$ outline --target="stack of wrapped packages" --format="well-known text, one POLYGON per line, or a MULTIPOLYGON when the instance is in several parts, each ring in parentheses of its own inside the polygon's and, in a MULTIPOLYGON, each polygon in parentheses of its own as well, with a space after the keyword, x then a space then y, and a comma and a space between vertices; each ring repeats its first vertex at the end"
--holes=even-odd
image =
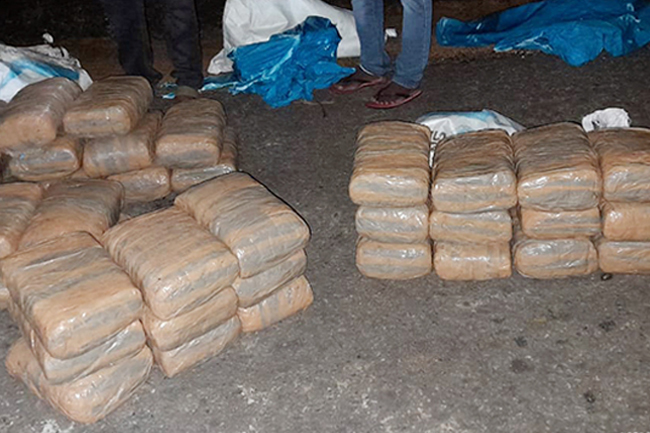
POLYGON ((422 125, 400 122, 380 122, 364 127, 358 134, 353 173, 349 185, 349 196, 358 207, 355 223, 359 236, 356 253, 356 265, 363 275, 374 278, 387 279, 410 279, 430 274, 432 266, 432 253, 428 235, 428 202, 430 179, 429 160, 430 130, 422 125))
POLYGON ((598 255, 592 240, 600 234, 600 216, 599 205, 601 194, 601 177, 597 156, 586 133, 578 124, 560 123, 527 130, 516 134, 513 138, 517 168, 519 212, 515 233, 514 260, 517 271, 524 276, 541 279, 585 275, 598 270, 598 255))
POLYGON ((597 241, 600 269, 609 273, 650 273, 650 130, 637 128, 604 130, 592 133, 591 138, 600 159, 603 181, 602 219, 603 225, 603 237, 597 241))
POLYGON ((484 280, 510 277, 512 272, 510 241, 512 237, 512 222, 509 210, 517 204, 517 182, 514 170, 514 159, 511 141, 507 133, 499 130, 488 130, 459 135, 442 141, 436 148, 432 178, 431 197, 432 211, 430 217, 430 236, 434 241, 434 268, 439 277, 446 280, 484 280))

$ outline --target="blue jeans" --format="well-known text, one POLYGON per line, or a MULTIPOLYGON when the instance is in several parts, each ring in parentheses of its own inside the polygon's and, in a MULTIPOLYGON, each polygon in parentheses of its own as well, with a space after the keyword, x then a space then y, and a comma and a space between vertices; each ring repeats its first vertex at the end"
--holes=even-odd
MULTIPOLYGON (((403 14, 402 47, 401 52, 396 61, 393 78, 393 82, 407 88, 413 89, 419 87, 421 81, 428 62, 432 35, 432 20, 433 0, 400 0, 404 10, 403 14)), ((384 46, 384 0, 352 0, 353 11, 361 46, 361 68, 375 76, 387 76, 391 71, 391 62, 384 46)))

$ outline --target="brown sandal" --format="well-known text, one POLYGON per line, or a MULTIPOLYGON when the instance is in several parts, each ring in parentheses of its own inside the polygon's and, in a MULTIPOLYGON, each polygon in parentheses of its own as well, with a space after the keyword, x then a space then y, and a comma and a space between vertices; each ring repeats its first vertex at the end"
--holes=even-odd
POLYGON ((409 89, 392 82, 389 85, 381 89, 370 102, 366 103, 366 107, 374 109, 392 109, 403 105, 411 101, 421 95, 422 91, 418 89, 409 89))
POLYGON ((358 67, 353 74, 344 78, 337 83, 331 86, 330 89, 331 93, 342 95, 354 93, 362 89, 386 84, 390 81, 384 77, 378 77, 367 73, 358 67))

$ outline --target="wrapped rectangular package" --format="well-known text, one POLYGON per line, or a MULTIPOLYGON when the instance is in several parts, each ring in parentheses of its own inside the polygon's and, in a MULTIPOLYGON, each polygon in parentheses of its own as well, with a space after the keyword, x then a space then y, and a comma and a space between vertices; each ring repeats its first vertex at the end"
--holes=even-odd
POLYGON ((143 323, 151 345, 162 351, 168 351, 176 348, 210 331, 225 322, 237 313, 238 300, 235 291, 231 288, 226 288, 198 307, 190 311, 167 320, 162 320, 156 317, 149 309, 145 309, 145 313, 143 317, 143 323))
POLYGON ((228 246, 238 259, 241 278, 248 278, 273 267, 297 251, 306 247, 310 237, 309 228, 303 219, 286 204, 246 173, 238 172, 219 177, 192 188, 176 198, 175 204, 192 215, 202 225, 228 246))
POLYGON ((21 89, 0 114, 0 151, 27 144, 36 145, 44 145, 50 143, 56 138, 66 111, 77 97, 81 94, 82 90, 75 82, 63 77, 57 77, 35 83, 21 89))
POLYGON ((98 239, 102 233, 117 222, 121 209, 124 190, 119 183, 106 180, 77 179, 58 182, 48 187, 21 239, 19 248, 24 249, 71 232, 86 231, 98 239))
POLYGON ((519 206, 543 211, 582 210, 598 207, 601 194, 601 179, 597 156, 584 130, 577 124, 559 123, 522 131, 514 135, 513 139, 517 169, 519 206))
POLYGON ((597 243, 599 265, 601 270, 608 273, 635 274, 650 274, 650 242, 636 242, 612 241, 607 239, 601 238, 597 243))
POLYGON ((9 291, 8 291, 0 276, 0 310, 3 310, 8 308, 11 300, 9 291))
POLYGON ((359 235, 371 239, 381 242, 394 243, 420 243, 425 242, 428 236, 428 216, 429 212, 426 204, 421 206, 404 208, 376 207, 370 207, 362 206, 357 209, 355 220, 356 229, 359 235))
POLYGON ((190 311, 233 283, 238 273, 237 260, 224 245, 196 223, 190 216, 175 207, 138 216, 122 223, 105 233, 102 242, 115 261, 126 270, 136 284, 141 288, 146 304, 159 319, 168 320, 177 315, 190 311))
POLYGON ((66 359, 78 356, 104 343, 140 317, 142 312, 142 300, 140 292, 125 273, 112 260, 100 244, 87 233, 78 232, 66 235, 14 254, 0 262, 0 269, 5 283, 11 294, 12 299, 48 352, 56 358, 66 359))
POLYGON ((412 207, 426 204, 429 194, 430 173, 429 162, 430 130, 425 126, 403 122, 378 122, 364 127, 358 134, 353 173, 349 185, 349 196, 355 204, 363 206, 394 207, 412 207))
POLYGON ((162 116, 160 112, 146 114, 134 130, 125 135, 114 135, 87 140, 84 147, 83 164, 84 170, 90 178, 103 177, 144 169, 152 165, 155 139, 162 116))
POLYGON ((156 142, 156 160, 158 164, 168 167, 185 169, 207 167, 213 166, 218 164, 224 140, 224 130, 226 123, 226 117, 222 105, 217 101, 209 99, 201 98, 179 103, 170 108, 165 114, 156 142))
POLYGON ((288 283, 260 302, 250 307, 239 307, 237 314, 242 325, 242 332, 252 332, 261 330, 281 321, 305 309, 313 303, 313 293, 310 285, 307 279, 303 275, 288 283))
POLYGON ((153 92, 149 83, 145 78, 136 76, 116 76, 94 82, 87 90, 78 97, 65 114, 63 121, 65 132, 71 135, 87 138, 100 137, 112 135, 125 135, 134 129, 147 111, 153 99, 153 92))
POLYGON ((103 418, 127 400, 146 379, 150 372, 153 362, 151 351, 145 347, 138 354, 124 359, 112 365, 72 382, 57 384, 50 383, 45 377, 38 363, 24 340, 20 338, 11 348, 6 360, 6 366, 10 375, 22 381, 39 397, 45 400, 56 409, 73 421, 85 424, 93 423, 103 418))
POLYGON ((512 262, 509 242, 495 242, 478 244, 470 243, 440 241, 434 243, 434 270, 439 277, 444 280, 455 280, 464 281, 475 280, 479 281, 492 279, 507 278, 512 275, 512 262))
POLYGON ((374 241, 361 237, 357 243, 356 256, 356 266, 363 275, 371 278, 400 280, 417 278, 429 274, 432 269, 432 253, 431 246, 428 241, 416 244, 400 243, 384 243, 374 241))
POLYGON ((432 173, 431 199, 434 208, 440 211, 454 213, 471 213, 494 210, 507 210, 517 204, 517 181, 514 170, 514 159, 512 146, 509 135, 505 131, 497 130, 487 130, 458 135, 447 139, 437 145, 432 173))
POLYGON ((250 307, 268 296, 281 286, 298 277, 304 273, 307 265, 307 258, 304 250, 300 250, 277 265, 267 270, 248 278, 242 278, 238 277, 232 285, 237 294, 240 307, 250 307))
POLYGON ((173 192, 182 192, 195 185, 222 175, 237 171, 238 145, 238 139, 234 128, 230 127, 226 127, 224 131, 224 136, 223 147, 220 155, 218 164, 210 167, 189 169, 172 169, 171 184, 173 192))
POLYGON ((229 320, 206 333, 174 349, 165 352, 158 349, 154 346, 153 351, 156 362, 167 377, 172 377, 217 355, 231 342, 235 340, 241 332, 241 323, 236 315, 229 320))
POLYGON ((512 237, 512 220, 508 211, 492 211, 477 213, 462 213, 464 214, 441 212, 434 209, 431 213, 429 221, 429 232, 431 239, 439 241, 476 243, 497 242, 508 242, 512 237))
POLYGON ((589 135, 599 156, 603 179, 603 195, 606 200, 613 201, 650 202, 650 130, 642 128, 624 128, 620 129, 607 129, 594 132, 589 135))
POLYGON ((600 234, 601 227, 600 211, 598 207, 577 211, 542 211, 525 208, 520 209, 520 218, 522 229, 526 236, 536 239, 588 238, 600 234))
POLYGON ((124 198, 126 203, 144 202, 153 201, 164 197, 171 193, 170 174, 168 169, 164 167, 153 166, 139 170, 110 176, 109 175, 108 180, 118 182, 124 187, 124 198))
POLYGON ((12 253, 18 248, 20 239, 41 199, 42 195, 42 190, 39 185, 28 183, 12 183, 8 184, 0 184, 0 259, 5 257, 12 253))
POLYGON ((603 234, 609 241, 650 241, 650 203, 644 203, 604 202, 602 206, 602 216, 603 234))
POLYGON ((60 136, 52 142, 45 145, 37 146, 29 145, 16 148, 9 152, 10 157, 9 166, 10 174, 19 180, 40 182, 38 181, 58 179, 68 176, 77 171, 81 165, 81 158, 82 148, 79 140, 68 136, 60 136))

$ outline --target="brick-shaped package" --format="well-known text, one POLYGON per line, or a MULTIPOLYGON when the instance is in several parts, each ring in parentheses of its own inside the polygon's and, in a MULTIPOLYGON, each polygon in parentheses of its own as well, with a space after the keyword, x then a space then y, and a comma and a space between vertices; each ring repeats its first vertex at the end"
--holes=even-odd
POLYGON ((400 208, 380 207, 372 207, 362 206, 358 208, 355 217, 355 224, 357 233, 361 236, 381 242, 396 243, 421 243, 427 240, 428 232, 428 217, 429 213, 427 205, 422 205, 415 207, 404 207, 400 208))
POLYGON ((650 241, 650 203, 618 202, 604 202, 602 208, 602 218, 603 234, 606 239, 613 241, 650 241))
POLYGON ((429 274, 432 269, 432 248, 428 241, 416 244, 402 243, 385 243, 373 241, 365 238, 360 238, 357 243, 356 256, 356 266, 362 274, 368 277, 382 279, 413 279, 429 274))
POLYGON ((469 243, 440 241, 434 243, 434 270, 441 279, 448 280, 477 280, 477 281, 510 277, 512 273, 512 262, 509 242, 496 242, 477 244, 469 243))
POLYGON ((440 241, 476 243, 499 242, 508 242, 512 237, 512 220, 508 211, 492 211, 477 213, 449 213, 432 210, 429 220, 429 234, 432 239, 440 241))
POLYGON ((597 242, 599 266, 603 272, 611 273, 632 274, 650 274, 650 242, 640 242, 612 241, 601 237, 597 242))
POLYGON ((28 145, 19 147, 10 151, 9 169, 11 174, 18 179, 25 181, 38 181, 58 179, 68 176, 77 171, 81 165, 82 146, 78 139, 68 136, 61 136, 51 142, 40 146, 28 145))
POLYGON ((584 210, 574 211, 541 211, 533 209, 521 208, 520 213, 521 226, 525 235, 535 239, 587 238, 600 234, 601 230, 601 226, 600 209, 596 207, 584 210))
POLYGON ((12 253, 18 248, 20 239, 40 201, 42 196, 42 190, 39 185, 28 183, 11 183, 0 185, 0 259, 5 257, 12 253))
POLYGON ((528 238, 519 233, 513 248, 514 264, 519 274, 529 278, 546 279, 588 275, 598 270, 598 254, 592 241, 586 238, 539 240, 528 238))
POLYGON ((118 182, 124 187, 124 199, 126 203, 133 203, 153 201, 164 197, 171 193, 170 175, 169 170, 165 167, 152 166, 147 168, 130 172, 109 176, 107 180, 118 182))

